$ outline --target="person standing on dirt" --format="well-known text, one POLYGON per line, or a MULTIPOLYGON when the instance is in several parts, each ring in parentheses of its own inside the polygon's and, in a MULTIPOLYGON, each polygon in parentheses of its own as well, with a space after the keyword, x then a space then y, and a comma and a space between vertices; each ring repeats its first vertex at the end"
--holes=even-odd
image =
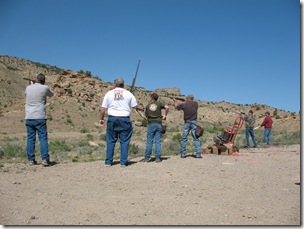
POLYGON ((251 136, 254 146, 253 146, 254 148, 257 147, 257 144, 254 133, 255 117, 252 110, 249 110, 248 114, 247 115, 244 113, 237 113, 244 117, 246 133, 246 148, 250 148, 250 136, 251 136))
POLYGON ((146 148, 144 156, 143 162, 149 162, 150 160, 151 152, 152 154, 153 140, 155 143, 155 162, 161 162, 161 148, 162 126, 162 120, 166 120, 167 115, 169 111, 169 107, 158 101, 157 101, 159 97, 157 93, 154 93, 150 94, 150 103, 146 106, 145 111, 145 115, 147 118, 148 123, 147 132, 147 137, 146 148), (164 115, 162 115, 162 109, 166 110, 164 115))
POLYGON ((27 157, 29 161, 29 165, 36 165, 37 163, 35 159, 35 151, 36 133, 38 133, 40 144, 40 150, 42 161, 43 166, 51 166, 50 158, 48 150, 48 142, 47 121, 46 108, 47 96, 52 97, 54 93, 45 83, 45 75, 39 74, 35 83, 31 80, 31 84, 26 87, 25 94, 26 98, 25 111, 25 123, 27 131, 27 157))
POLYGON ((104 118, 106 111, 108 115, 106 134, 106 140, 107 144, 106 153, 105 165, 110 166, 112 165, 114 153, 115 145, 119 137, 120 143, 120 162, 121 166, 128 166, 128 154, 129 144, 132 136, 133 130, 132 122, 130 118, 131 112, 131 108, 137 109, 137 103, 136 99, 132 93, 124 88, 124 79, 118 77, 114 82, 114 88, 106 93, 101 106, 100 110, 100 125, 103 126, 105 122, 104 118))
POLYGON ((197 125, 198 104, 197 101, 194 101, 194 96, 190 93, 186 98, 185 102, 178 104, 177 105, 177 100, 173 97, 174 105, 175 109, 184 111, 184 123, 182 135, 182 138, 180 146, 180 150, 181 158, 185 158, 186 150, 186 145, 188 140, 188 136, 190 132, 191 133, 194 143, 196 154, 196 158, 201 158, 201 153, 200 140, 196 137, 195 132, 197 125))
POLYGON ((265 144, 269 144, 271 140, 271 135, 272 125, 273 121, 270 115, 270 112, 266 111, 268 112, 265 112, 265 117, 261 125, 260 125, 261 127, 264 126, 264 138, 263 140, 265 144))

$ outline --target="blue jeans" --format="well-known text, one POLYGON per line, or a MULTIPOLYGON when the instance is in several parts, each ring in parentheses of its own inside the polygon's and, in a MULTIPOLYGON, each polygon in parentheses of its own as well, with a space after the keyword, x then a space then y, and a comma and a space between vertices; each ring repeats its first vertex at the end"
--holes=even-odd
POLYGON ((254 146, 257 146, 256 140, 254 135, 254 131, 253 128, 249 128, 247 129, 246 130, 246 142, 247 142, 246 146, 249 147, 250 147, 250 136, 251 136, 254 146))
POLYGON ((271 140, 271 129, 265 128, 264 131, 264 143, 265 143, 269 144, 271 140))
POLYGON ((196 156, 201 156, 201 151, 200 142, 198 138, 197 139, 195 135, 196 123, 198 122, 194 121, 190 121, 193 123, 184 123, 182 136, 182 140, 180 146, 180 153, 181 155, 185 155, 186 151, 186 145, 188 140, 188 136, 190 132, 192 132, 191 133, 194 143, 196 154, 196 156))
POLYGON ((128 150, 133 131, 132 121, 128 117, 124 118, 118 117, 110 117, 109 115, 107 123, 106 140, 107 143, 106 156, 105 164, 110 165, 112 164, 113 160, 115 145, 119 137, 120 143, 120 164, 123 165, 127 165, 128 163, 128 150))
POLYGON ((153 140, 155 141, 155 158, 157 158, 161 157, 161 147, 162 125, 159 123, 151 123, 153 124, 149 124, 147 128, 147 140, 146 145, 145 158, 150 158, 152 152, 153 140))
POLYGON ((36 136, 36 132, 38 132, 38 135, 40 143, 40 151, 42 160, 49 160, 48 145, 48 139, 47 126, 46 124, 47 120, 45 119, 26 119, 25 122, 26 127, 27 131, 27 156, 28 160, 34 160, 35 158, 35 148, 36 136))

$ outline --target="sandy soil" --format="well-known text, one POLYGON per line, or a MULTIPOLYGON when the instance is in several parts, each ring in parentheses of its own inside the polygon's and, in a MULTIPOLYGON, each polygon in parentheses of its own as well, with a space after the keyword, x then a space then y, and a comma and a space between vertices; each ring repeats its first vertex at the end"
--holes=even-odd
POLYGON ((5 164, 1 169, 0 184, 0 225, 7 225, 300 225, 301 217, 300 212, 301 202, 300 145, 284 147, 271 147, 239 152, 239 156, 230 156, 205 154, 202 159, 196 159, 190 156, 184 159, 176 156, 167 157, 160 163, 151 162, 147 163, 139 162, 143 158, 132 159, 130 167, 122 167, 118 164, 106 168, 103 161, 76 163, 57 164, 51 167, 33 166, 18 163, 14 164, 5 164))

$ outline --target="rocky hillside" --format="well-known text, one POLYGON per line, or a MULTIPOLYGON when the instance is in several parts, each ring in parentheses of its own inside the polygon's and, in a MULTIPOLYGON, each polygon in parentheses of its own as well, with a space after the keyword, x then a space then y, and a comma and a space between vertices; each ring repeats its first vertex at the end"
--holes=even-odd
MULTIPOLYGON (((52 133, 67 133, 68 136, 73 136, 72 133, 89 132, 95 132, 100 129, 97 124, 99 117, 98 110, 103 98, 104 94, 112 88, 112 85, 97 77, 93 77, 88 74, 62 69, 45 64, 38 63, 14 57, 4 56, 0 56, 0 107, 1 135, 16 135, 20 134, 24 135, 25 130, 23 121, 24 117, 24 89, 29 83, 22 78, 26 77, 34 79, 38 73, 43 73, 47 76, 46 82, 55 92, 55 96, 48 99, 48 106, 47 111, 49 118, 48 126, 52 133)), ((272 115, 274 120, 274 125, 277 130, 286 130, 291 132, 300 130, 300 116, 298 115, 261 104, 244 105, 225 102, 211 102, 199 100, 199 123, 205 126, 214 126, 231 127, 234 121, 237 116, 236 111, 242 111, 247 113, 248 109, 252 109, 257 118, 257 124, 261 123, 264 117, 265 111, 269 111, 272 115)), ((167 97, 161 97, 160 100, 170 106, 170 111, 167 123, 168 128, 179 128, 183 122, 182 117, 182 113, 174 109, 172 100, 167 97)), ((150 91, 140 87, 136 87, 134 93, 139 103, 144 106, 148 103, 150 91)), ((161 88, 155 90, 160 94, 180 97, 182 93, 179 88, 161 88)), ((146 131, 141 126, 142 117, 135 113, 131 115, 135 125, 138 130, 146 131)), ((131 88, 128 84, 126 87, 131 88)))

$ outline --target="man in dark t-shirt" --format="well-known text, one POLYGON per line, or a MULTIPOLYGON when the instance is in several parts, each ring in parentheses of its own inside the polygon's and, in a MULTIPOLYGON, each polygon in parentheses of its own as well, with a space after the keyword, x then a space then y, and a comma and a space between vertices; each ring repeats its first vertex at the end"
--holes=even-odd
POLYGON ((185 158, 186 150, 186 145, 188 140, 188 136, 190 132, 193 138, 196 154, 196 158, 201 158, 201 151, 200 142, 198 138, 197 138, 195 134, 195 130, 197 126, 197 121, 198 103, 194 100, 194 96, 191 94, 186 97, 186 98, 185 102, 178 104, 177 103, 176 99, 172 99, 174 100, 174 107, 178 110, 183 110, 184 114, 184 124, 183 129, 182 138, 180 146, 180 150, 181 158, 185 158))
POLYGON ((158 101, 157 102, 158 98, 159 97, 157 93, 152 93, 150 96, 151 102, 146 106, 145 111, 145 115, 147 118, 148 122, 147 133, 147 137, 146 148, 144 157, 146 157, 142 160, 145 162, 149 162, 150 161, 150 157, 152 152, 153 140, 155 141, 155 161, 157 162, 161 162, 161 147, 162 125, 162 120, 166 120, 167 115, 169 111, 169 107, 158 101), (163 115, 161 114, 163 108, 165 110, 165 114, 163 115))

